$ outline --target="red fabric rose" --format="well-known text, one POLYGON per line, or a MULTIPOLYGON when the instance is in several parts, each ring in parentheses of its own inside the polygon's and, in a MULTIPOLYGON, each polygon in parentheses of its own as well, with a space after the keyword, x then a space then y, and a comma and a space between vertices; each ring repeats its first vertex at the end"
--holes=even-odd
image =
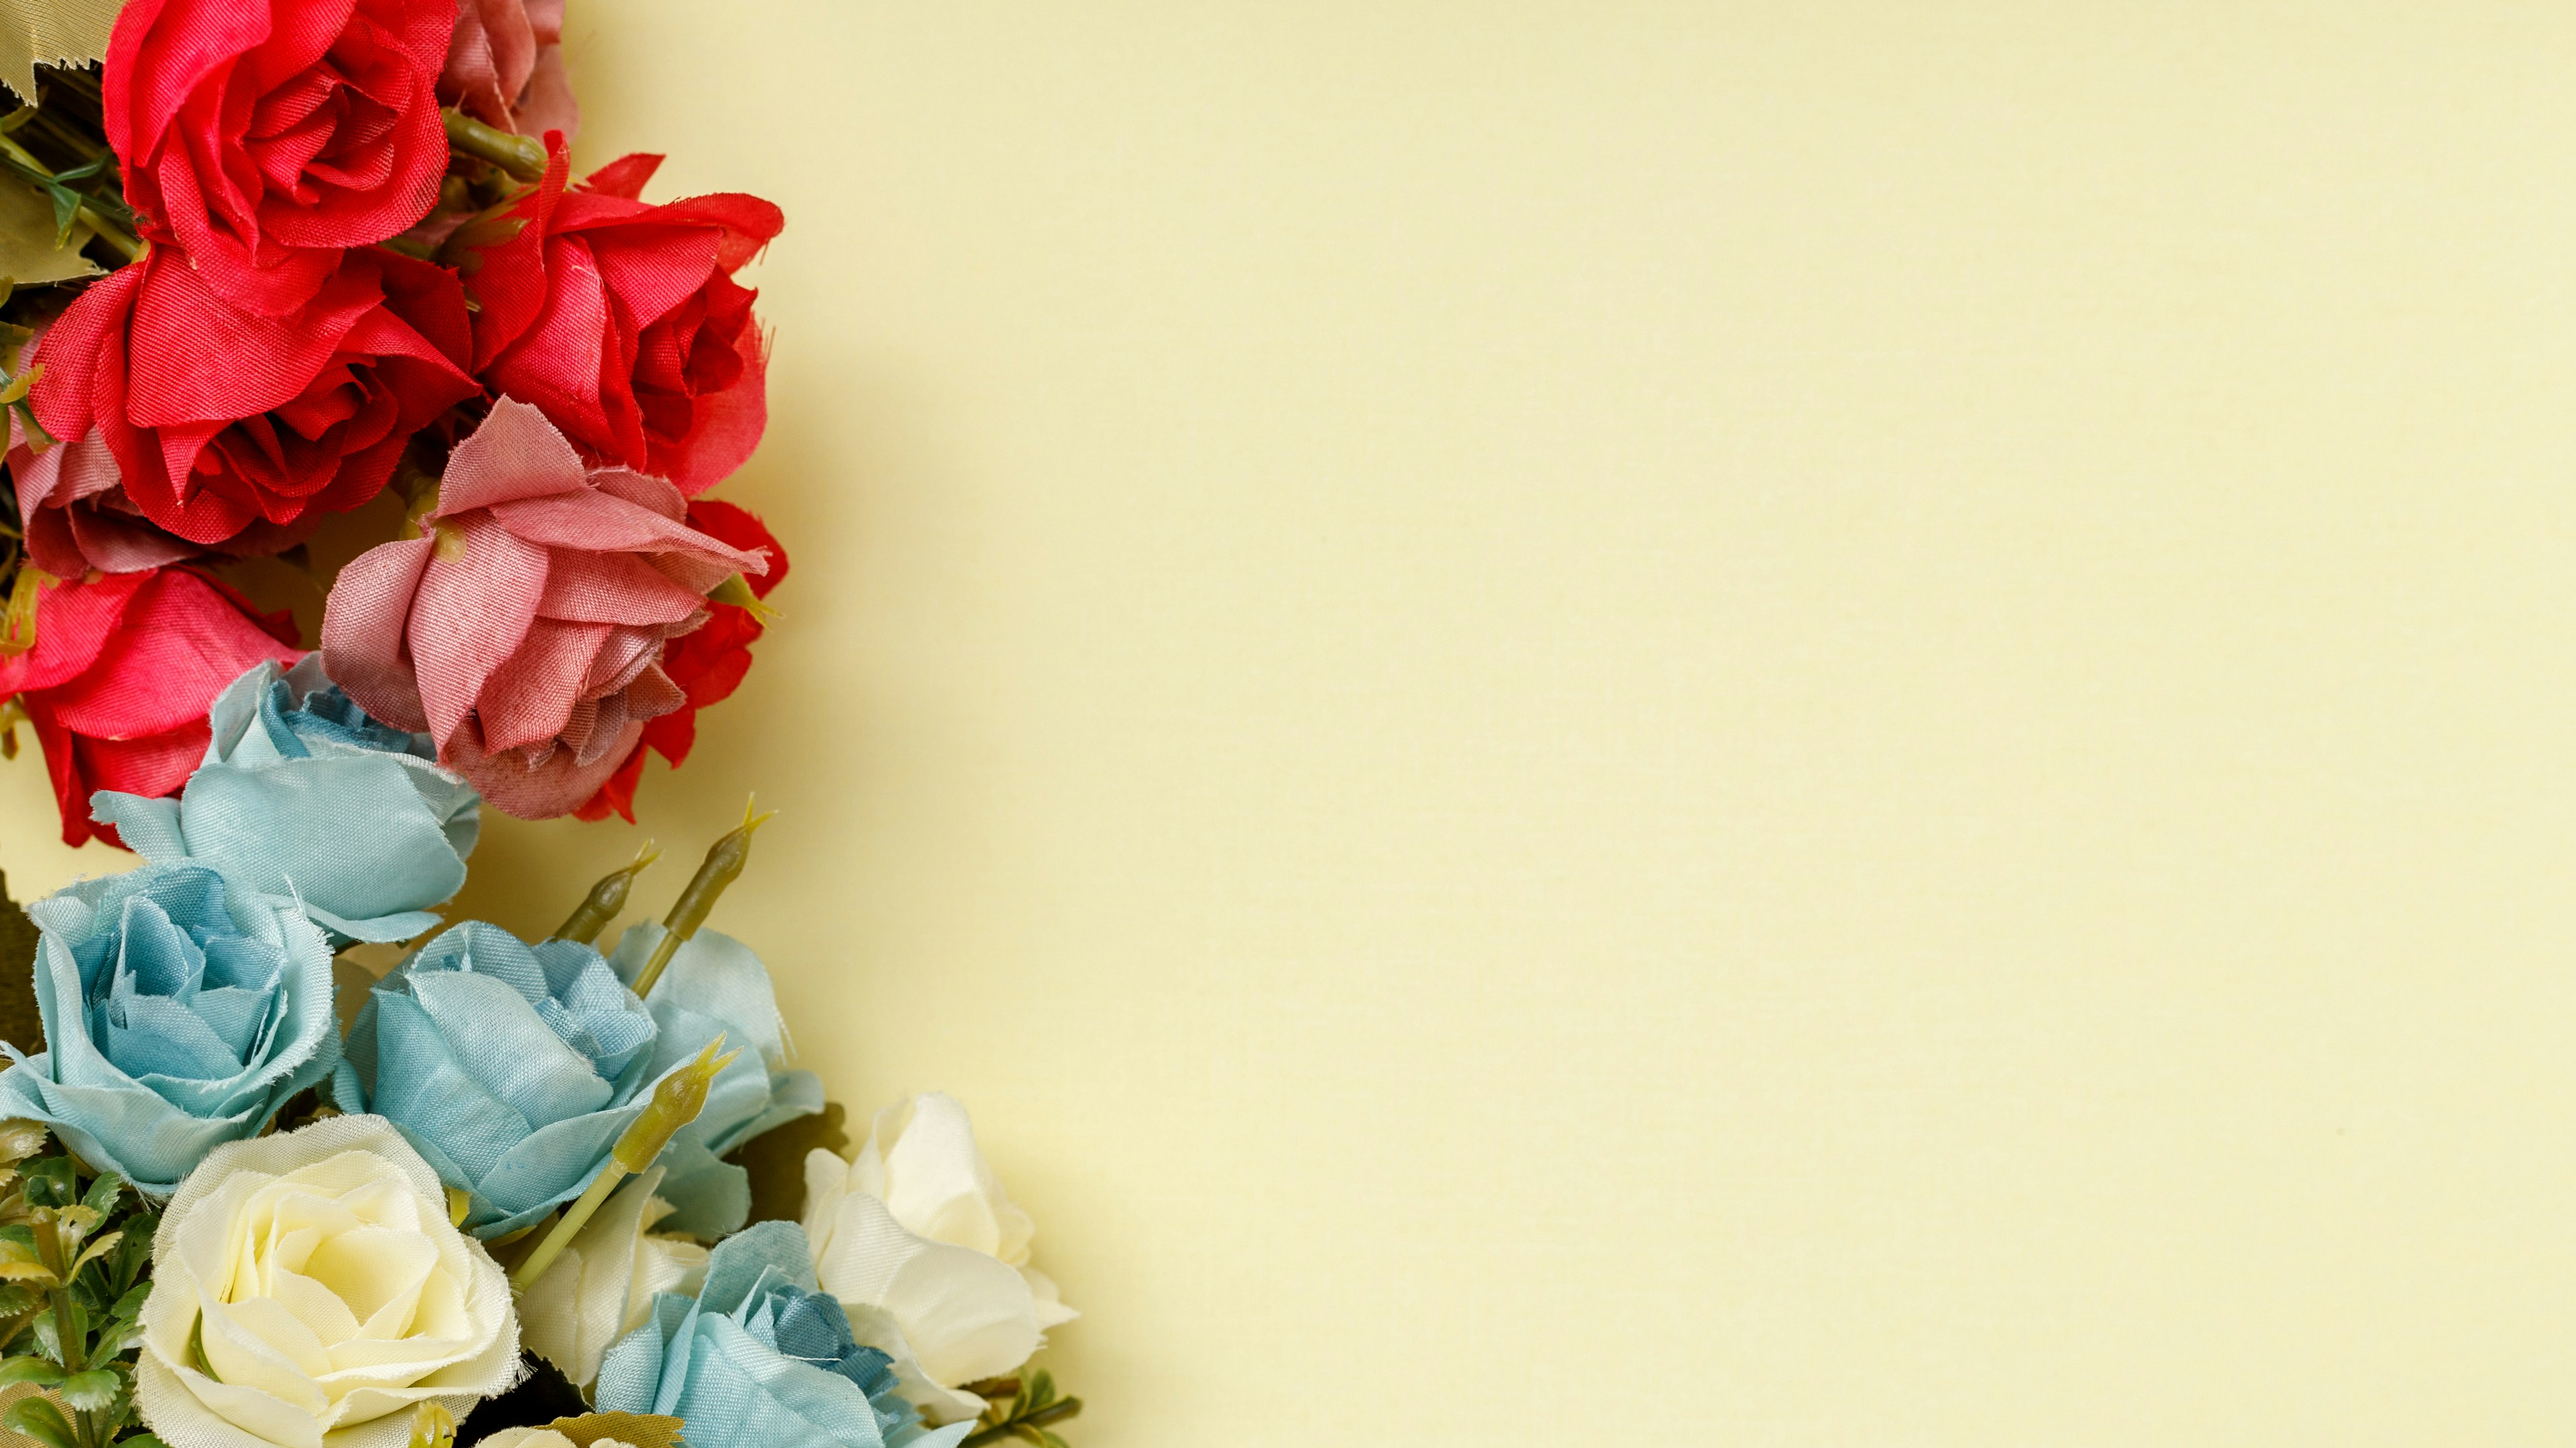
MULTIPOLYGON (((711 616, 703 626, 667 644, 661 667, 686 698, 682 707, 648 721, 641 734, 641 745, 576 814, 584 820, 600 820, 612 812, 633 823, 632 801, 648 751, 659 752, 674 769, 683 763, 693 747, 697 710, 725 700, 738 687, 753 660, 748 647, 764 634, 764 625, 749 607, 710 601, 711 616)), ((789 571, 788 555, 756 515, 732 503, 702 498, 688 505, 688 525, 746 553, 765 553, 770 566, 766 574, 745 576, 754 597, 765 599, 789 571)))
POLYGON ((478 388, 460 367, 470 344, 463 298, 455 277, 440 267, 379 249, 350 251, 319 292, 293 315, 274 319, 233 308, 212 292, 184 256, 160 250, 90 286, 38 344, 47 371, 31 395, 38 419, 53 436, 78 442, 98 430, 117 471, 125 502, 156 526, 192 543, 271 552, 310 534, 321 513, 356 508, 382 490, 410 436, 478 388))
POLYGON ((708 592, 733 573, 758 574, 766 562, 687 526, 684 501, 671 483, 621 468, 586 469, 570 444, 534 407, 506 398, 450 456, 426 536, 380 545, 345 566, 329 593, 322 632, 326 671, 370 716, 433 736, 441 762, 471 780, 495 808, 529 819, 568 813, 590 798, 635 748, 647 721, 683 706, 683 694, 660 667, 667 643, 705 622, 708 592))
POLYGON ((593 173, 579 189, 567 189, 565 153, 555 143, 544 179, 507 213, 520 227, 497 242, 470 241, 510 228, 470 225, 453 245, 478 309, 474 319, 474 370, 490 389, 536 405, 591 458, 668 479, 692 497, 730 474, 753 450, 765 425, 765 354, 751 306, 757 294, 731 278, 783 228, 779 208, 750 195, 718 194, 653 206, 636 199, 662 158, 632 155, 593 173))
POLYGON ((104 788, 159 798, 176 793, 201 761, 211 738, 206 715, 216 695, 248 669, 267 659, 290 664, 301 657, 290 615, 261 616, 233 589, 188 569, 161 569, 48 587, 39 597, 35 646, 23 655, 0 659, 0 695, 14 694, 25 708, 43 749, 60 811, 63 840, 74 847, 95 836, 117 843, 112 831, 89 820, 91 793, 104 788))
POLYGON ((438 98, 493 126, 535 137, 557 129, 571 140, 578 128, 578 109, 561 54, 564 0, 456 0, 456 23, 437 88, 438 98))
POLYGON ((294 313, 332 278, 342 249, 393 238, 430 209, 449 159, 434 91, 455 23, 454 0, 129 0, 114 25, 102 79, 104 128, 121 165, 126 198, 147 220, 146 235, 184 247, 210 287, 245 308, 275 317, 294 313))

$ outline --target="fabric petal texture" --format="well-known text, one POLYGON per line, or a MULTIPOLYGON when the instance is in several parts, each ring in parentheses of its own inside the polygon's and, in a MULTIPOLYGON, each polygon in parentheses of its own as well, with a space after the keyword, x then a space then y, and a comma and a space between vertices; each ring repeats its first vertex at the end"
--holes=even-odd
POLYGON ((858 1342, 839 1303, 817 1288, 803 1231, 791 1222, 763 1222, 717 1244, 697 1295, 665 1294, 654 1299, 652 1317, 609 1349, 594 1387, 600 1411, 656 1413, 680 1417, 691 1448, 766 1448, 777 1443, 826 1444, 841 1448, 950 1448, 974 1428, 969 1422, 929 1430, 900 1392, 890 1356, 858 1342))
POLYGON ((187 567, 105 576, 39 588, 34 648, 0 660, 0 697, 14 693, 42 742, 67 845, 116 834, 92 824, 91 795, 101 788, 147 797, 174 795, 203 760, 211 734, 206 718, 216 696, 246 670, 264 661, 287 663, 299 658, 291 619, 282 614, 263 617, 237 591, 187 567))
POLYGON ((408 1440, 415 1405, 436 1402, 460 1419, 518 1375, 519 1336, 507 1280, 483 1248, 449 1224, 441 1184, 427 1163, 381 1118, 357 1114, 215 1149, 190 1175, 164 1211, 153 1244, 153 1285, 141 1312, 142 1351, 136 1365, 136 1401, 149 1427, 172 1448, 397 1448, 408 1440))
POLYGON ((0 1075, 0 1115, 46 1122, 92 1164, 115 1171, 148 1195, 168 1195, 213 1147, 256 1134, 291 1096, 329 1076, 340 1057, 329 942, 293 903, 230 889, 221 873, 195 864, 147 864, 131 872, 75 885, 28 908, 41 933, 34 981, 48 1049, 29 1058, 2 1044, 12 1063, 0 1075))
POLYGON ((974 1416, 984 1405, 964 1385, 1012 1372, 1042 1345, 1044 1332, 1079 1315, 1062 1303, 1054 1283, 1028 1266, 1034 1223, 1010 1200, 977 1146, 966 1109, 952 1097, 928 1092, 877 1112, 868 1138, 848 1161, 824 1149, 807 1155, 804 1221, 821 1283, 842 1301, 860 1338, 889 1352, 908 1393, 935 1421, 974 1416))
POLYGON ((687 502, 672 484, 622 468, 593 469, 539 408, 505 397, 450 457, 435 507, 422 521, 430 536, 382 545, 349 564, 327 602, 322 634, 325 669, 369 714, 430 733, 440 762, 472 782, 495 808, 524 817, 551 817, 584 807, 627 764, 650 721, 685 707, 689 696, 660 666, 669 646, 713 617, 705 594, 732 576, 765 574, 769 558, 689 526, 687 502))
POLYGON ((532 947, 493 925, 468 920, 436 937, 374 987, 352 1023, 331 1091, 343 1111, 373 1111, 391 1120, 447 1184, 467 1194, 466 1230, 488 1240, 530 1225, 587 1188, 667 1067, 659 1060, 656 1023, 591 947, 556 939, 532 947))
MULTIPOLYGON (((754 1136, 824 1108, 820 1077, 790 1065, 792 1052, 768 970, 746 944, 721 932, 703 928, 678 948, 645 1003, 657 1028, 652 1071, 656 1078, 678 1067, 719 1037, 740 1055, 715 1078, 699 1116, 676 1135, 661 1160, 669 1172, 659 1194, 675 1207, 666 1229, 703 1237, 719 1236, 743 1226, 751 1202, 745 1169, 720 1159, 754 1136)), ((644 920, 625 930, 609 962, 620 981, 632 982, 668 932, 658 923, 644 920)))
POLYGON ((479 796, 463 778, 437 765, 428 738, 372 720, 322 674, 317 654, 287 670, 265 661, 228 686, 209 710, 211 738, 204 759, 176 800, 100 791, 93 800, 96 819, 115 826, 128 845, 154 862, 194 861, 220 871, 234 889, 290 902, 340 941, 397 941, 419 935, 439 922, 431 911, 461 888, 479 828, 479 796))
POLYGON ((708 1249, 686 1238, 653 1232, 672 1209, 655 1194, 666 1172, 657 1165, 618 1189, 543 1275, 526 1287, 519 1304, 526 1347, 549 1360, 577 1387, 592 1383, 608 1346, 649 1319, 653 1297, 668 1291, 694 1295, 704 1278, 708 1249))

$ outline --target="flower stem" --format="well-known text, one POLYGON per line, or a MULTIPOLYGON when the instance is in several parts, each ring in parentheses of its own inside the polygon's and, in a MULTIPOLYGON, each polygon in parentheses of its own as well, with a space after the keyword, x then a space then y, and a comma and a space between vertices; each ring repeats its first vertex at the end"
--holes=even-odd
MULTIPOLYGON (((89 200, 83 199, 78 206, 78 214, 89 223, 94 233, 131 262, 140 258, 143 253, 142 244, 110 220, 89 200)), ((43 180, 51 181, 54 174, 32 154, 10 137, 0 133, 0 153, 43 180)))
POLYGON ((612 1160, 605 1164, 596 1178, 529 1256, 512 1274, 513 1286, 523 1291, 541 1277, 627 1173, 621 1165, 612 1160))
POLYGON ((543 143, 536 138, 516 135, 493 128, 453 108, 441 112, 446 134, 454 150, 496 166, 522 181, 541 178, 547 162, 543 143))

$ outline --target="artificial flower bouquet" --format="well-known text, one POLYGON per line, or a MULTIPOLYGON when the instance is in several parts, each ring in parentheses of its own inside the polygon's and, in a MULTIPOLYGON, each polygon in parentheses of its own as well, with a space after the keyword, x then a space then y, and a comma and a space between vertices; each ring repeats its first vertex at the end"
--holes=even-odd
POLYGON ((778 208, 743 194, 648 201, 658 157, 631 156, 574 178, 559 0, 17 0, 0 7, 0 311, 9 516, 0 522, 0 753, 25 722, 41 746, 67 839, 131 849, 142 863, 0 915, 0 1424, 49 1448, 443 1448, 448 1445, 934 1448, 1017 1439, 1048 1448, 1077 1409, 1029 1359, 1073 1312, 1029 1262, 1032 1228, 985 1164, 960 1104, 934 1093, 888 1106, 856 1133, 791 1053, 769 971, 751 945, 707 926, 764 817, 719 839, 666 913, 615 932, 652 854, 594 884, 545 939, 445 917, 490 812, 629 818, 648 754, 681 764, 701 710, 742 683, 788 557, 756 515, 708 495, 752 453, 765 424, 766 343, 739 273, 782 229, 778 208), (257 599, 284 574, 321 598, 317 628, 257 599), (357 947, 395 948, 389 970, 350 972, 357 947))

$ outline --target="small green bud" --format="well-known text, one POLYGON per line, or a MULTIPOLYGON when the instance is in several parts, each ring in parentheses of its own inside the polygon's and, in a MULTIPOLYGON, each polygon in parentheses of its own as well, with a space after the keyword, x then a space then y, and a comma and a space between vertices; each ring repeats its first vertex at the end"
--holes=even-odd
POLYGON ((756 814, 756 801, 747 801, 744 823, 715 843, 664 921, 667 932, 631 986, 638 999, 646 998, 681 945, 694 935, 712 911, 725 889, 739 877, 747 864, 751 836, 776 813, 756 814))
POLYGON ((689 1064, 669 1074, 657 1085, 650 1103, 621 1136, 612 1151, 612 1160, 627 1173, 639 1173, 648 1168, 678 1130, 695 1120, 704 1107, 713 1079, 739 1055, 739 1051, 717 1055, 724 1039, 720 1034, 689 1064))
POLYGON ((658 859, 659 852, 649 839, 631 863, 601 878, 592 888, 585 899, 554 933, 554 938, 585 944, 591 944, 623 910, 635 878, 658 859))
POLYGON ((452 1448, 456 1433, 456 1422, 452 1413, 437 1401, 422 1401, 416 1408, 412 1416, 407 1448, 452 1448))

